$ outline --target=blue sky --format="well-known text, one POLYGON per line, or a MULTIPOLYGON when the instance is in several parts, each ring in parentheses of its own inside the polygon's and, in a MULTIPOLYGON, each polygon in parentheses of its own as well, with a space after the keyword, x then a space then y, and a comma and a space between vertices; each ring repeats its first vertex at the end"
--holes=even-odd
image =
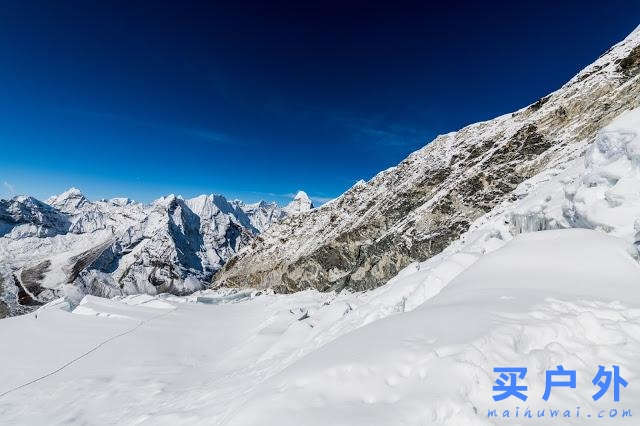
POLYGON ((551 92, 640 24, 640 3, 614 0, 599 5, 588 2, 469 2, 445 3, 448 7, 397 2, 322 2, 316 6, 282 2, 254 3, 125 2, 96 5, 74 2, 15 2, 0 11, 0 80, 3 84, 0 111, 0 198, 24 192, 43 199, 74 185, 91 198, 126 196, 147 202, 170 192, 189 196, 214 192, 251 201, 267 199, 285 202, 298 188, 306 191, 318 202, 337 196, 356 182, 395 164, 440 134, 520 108, 551 92))

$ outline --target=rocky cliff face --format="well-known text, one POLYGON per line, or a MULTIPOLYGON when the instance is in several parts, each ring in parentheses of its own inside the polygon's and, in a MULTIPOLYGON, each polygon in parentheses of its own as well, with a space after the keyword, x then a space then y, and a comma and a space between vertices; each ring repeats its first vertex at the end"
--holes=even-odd
POLYGON ((587 145, 594 140, 597 131, 622 112, 640 106, 640 27, 579 73, 560 89, 521 110, 438 137, 425 147, 415 152, 397 166, 380 173, 368 182, 359 182, 338 198, 317 209, 289 217, 270 228, 228 261, 215 277, 214 285, 269 287, 281 292, 290 292, 314 287, 322 291, 345 288, 363 290, 379 286, 411 262, 424 260, 438 253, 463 234, 475 219, 490 212, 502 202, 526 195, 513 193, 519 184, 546 169, 557 166, 581 155, 587 145))
POLYGON ((253 209, 244 210, 236 203, 230 203, 222 195, 204 195, 188 200, 172 195, 158 199, 149 206, 123 198, 91 202, 77 189, 73 188, 44 202, 22 196, 0 201, 0 315, 22 313, 63 294, 75 299, 87 294, 110 297, 118 295, 142 293, 155 294, 165 292, 184 294, 201 288, 224 263, 263 229, 289 214, 274 203, 257 203, 253 209))

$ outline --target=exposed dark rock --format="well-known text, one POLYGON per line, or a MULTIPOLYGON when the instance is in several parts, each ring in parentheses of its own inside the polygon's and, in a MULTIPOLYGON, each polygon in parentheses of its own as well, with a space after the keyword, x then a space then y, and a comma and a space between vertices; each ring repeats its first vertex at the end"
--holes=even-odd
POLYGON ((628 78, 632 77, 638 74, 640 70, 640 46, 637 46, 633 49, 632 49, 629 55, 621 60, 618 65, 621 72, 628 78))
POLYGON ((542 98, 541 98, 527 108, 531 111, 537 111, 549 100, 550 96, 546 96, 542 98))
POLYGON ((51 265, 51 260, 45 260, 33 266, 24 268, 23 268, 20 274, 20 280, 18 281, 22 288, 32 295, 36 297, 44 290, 40 283, 44 278, 46 273, 51 265))
MULTIPOLYGON (((10 313, 8 305, 2 300, 0 300, 0 319, 7 317, 10 313)), ((4 286, 3 288, 4 280, 3 278, 0 274, 0 295, 4 295, 4 286)))
POLYGON ((10 313, 8 306, 4 302, 0 300, 0 319, 7 317, 10 313))
MULTIPOLYGON (((17 299, 19 305, 24 306, 38 306, 43 304, 37 299, 37 295, 43 291, 39 284, 32 284, 30 288, 26 286, 14 275, 13 278, 14 282, 17 283, 18 288, 17 299), (32 293, 32 290, 37 293, 38 294, 32 293)), ((27 276, 27 279, 31 278, 27 276)))
POLYGON ((468 166, 475 164, 472 160, 476 159, 486 152, 496 143, 492 140, 486 140, 471 147, 468 155, 465 160, 465 165, 468 166))
POLYGON ((567 114, 567 110, 564 107, 560 106, 554 112, 555 115, 560 118, 563 119, 567 118, 568 112, 567 114))
POLYGON ((111 239, 103 243, 69 259, 71 265, 68 272, 67 283, 73 283, 81 272, 94 263, 102 254, 106 249, 113 245, 114 241, 115 240, 111 239))

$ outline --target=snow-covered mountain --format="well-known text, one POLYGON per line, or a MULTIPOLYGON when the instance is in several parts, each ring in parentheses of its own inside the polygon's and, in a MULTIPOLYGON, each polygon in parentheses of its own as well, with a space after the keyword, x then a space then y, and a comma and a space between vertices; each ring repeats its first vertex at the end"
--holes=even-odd
POLYGON ((391 424, 494 425, 506 415, 533 413, 524 423, 547 426, 554 411, 561 424, 581 424, 584 419, 606 413, 597 423, 615 425, 640 409, 640 387, 632 385, 640 374, 640 257, 636 243, 640 210, 640 108, 625 112, 600 132, 583 156, 538 174, 517 186, 515 197, 474 221, 468 231, 439 254, 408 266, 385 284, 369 292, 322 292, 310 290, 284 295, 269 291, 222 289, 201 291, 187 297, 138 295, 107 299, 86 295, 76 307, 63 297, 39 309, 35 314, 1 320, 0 331, 9 344, 0 354, 3 365, 21 365, 0 372, 0 408, 8 424, 129 424, 298 425, 304 413, 304 425, 385 426, 391 424), (526 366, 526 402, 513 398, 494 402, 495 367, 526 366), (601 399, 595 400, 593 378, 600 366, 619 366, 621 375, 630 385, 619 389, 619 402, 612 402, 612 389, 601 399), (545 373, 560 366, 576 372, 576 389, 554 388, 549 402, 540 398, 545 389, 545 373))
MULTIPOLYGON (((269 289, 207 289, 188 296, 157 295, 120 296, 109 299, 86 295, 78 304, 66 297, 51 302, 33 314, 0 320, 0 331, 7 344, 0 353, 0 364, 13 367, 0 371, 0 413, 7 424, 119 424, 310 425, 402 425, 586 424, 633 424, 640 406, 640 263, 640 67, 640 28, 548 98, 515 113, 442 137, 368 183, 360 182, 343 196, 318 209, 288 217, 268 229, 236 258, 253 286, 285 282, 287 290, 311 286, 322 277, 338 280, 351 260, 347 247, 358 251, 347 285, 390 274, 384 259, 426 256, 424 261, 410 263, 382 285, 365 292, 309 290, 280 295, 269 289), (526 402, 514 397, 495 402, 493 386, 500 383, 494 367, 526 367, 517 384, 526 386, 526 402), (575 386, 553 387, 549 401, 542 399, 546 373, 561 367, 576 374, 575 386), (610 374, 604 397, 597 399, 599 367, 610 374), (613 365, 627 384, 618 387, 618 401, 614 400, 613 365), (265 250, 278 235, 282 244, 269 250, 275 261, 266 264, 265 250), (439 184, 418 186, 415 182, 434 182, 433 170, 452 169, 435 180, 439 184), (247 256, 255 256, 259 272, 248 273, 247 256), (423 251, 423 235, 431 236, 432 252, 423 251), (385 210, 378 193, 386 192, 390 206, 385 210), (336 231, 344 220, 353 232, 336 231), (326 237, 297 228, 309 225, 326 237), (405 208, 406 219, 396 216, 405 208), (459 230, 452 226, 467 221, 459 230)), ((5 238, 31 239, 52 244, 73 234, 58 232, 76 221, 32 199, 20 198, 2 204, 5 238)), ((172 196, 159 201, 158 211, 171 210, 171 221, 187 236, 186 211, 172 196)), ((46 266, 28 269, 23 282, 34 280, 46 266)), ((221 277, 241 277, 234 264, 221 277)))
POLYGON ((250 226, 259 232, 263 232, 267 228, 273 223, 282 219, 287 215, 282 208, 275 202, 259 201, 261 202, 247 204, 239 200, 234 200, 231 202, 234 207, 245 214, 249 218, 250 226))
MULTIPOLYGON (((77 189, 73 188, 42 203, 31 197, 18 196, 10 200, 0 200, 0 303, 3 311, 22 312, 30 306, 35 306, 63 293, 79 299, 85 294, 108 296, 143 293, 154 294, 165 292, 183 294, 199 289, 224 262, 262 230, 289 214, 289 206, 281 209, 277 204, 262 202, 247 206, 239 201, 229 202, 222 195, 204 195, 186 200, 173 195, 161 198, 146 206, 122 197, 91 202, 77 189)), ((296 205, 300 202, 295 198, 290 205, 296 205)))
POLYGON ((284 207, 280 207, 277 203, 262 201, 255 203, 247 204, 238 199, 231 202, 236 208, 242 211, 248 216, 251 227, 261 233, 274 223, 283 219, 289 215, 293 215, 308 211, 314 208, 312 201, 304 191, 298 191, 291 202, 284 207))
POLYGON ((427 259, 439 253, 469 230, 474 220, 497 209, 502 203, 516 200, 523 195, 516 192, 518 186, 539 173, 563 167, 573 159, 580 157, 595 139, 597 131, 623 112, 640 105, 640 30, 636 30, 623 41, 616 45, 555 92, 520 110, 440 136, 423 148, 413 153, 397 166, 381 172, 368 182, 360 181, 338 198, 316 209, 287 218, 263 233, 258 241, 238 253, 215 277, 217 286, 251 286, 259 288, 272 288, 279 292, 291 292, 314 287, 323 291, 346 288, 357 290, 374 288, 384 283, 410 263, 427 259))
POLYGON ((298 191, 295 195, 293 200, 283 209, 286 213, 290 215, 294 215, 311 211, 314 207, 313 203, 304 191, 298 191))

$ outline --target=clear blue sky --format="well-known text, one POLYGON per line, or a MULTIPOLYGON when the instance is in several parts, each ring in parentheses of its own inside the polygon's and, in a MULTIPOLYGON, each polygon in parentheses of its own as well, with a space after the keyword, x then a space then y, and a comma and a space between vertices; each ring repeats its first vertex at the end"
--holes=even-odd
POLYGON ((0 82, 0 197, 24 192, 42 198, 76 185, 91 198, 126 196, 147 202, 169 192, 188 196, 214 192, 251 201, 263 198, 282 202, 300 188, 318 201, 339 195, 359 179, 366 179, 393 165, 440 134, 520 108, 555 89, 640 24, 640 2, 610 0, 606 2, 549 1, 523 2, 442 2, 443 6, 395 2, 317 2, 316 6, 282 2, 249 3, 125 2, 22 2, 6 2, 0 12, 0 82))

